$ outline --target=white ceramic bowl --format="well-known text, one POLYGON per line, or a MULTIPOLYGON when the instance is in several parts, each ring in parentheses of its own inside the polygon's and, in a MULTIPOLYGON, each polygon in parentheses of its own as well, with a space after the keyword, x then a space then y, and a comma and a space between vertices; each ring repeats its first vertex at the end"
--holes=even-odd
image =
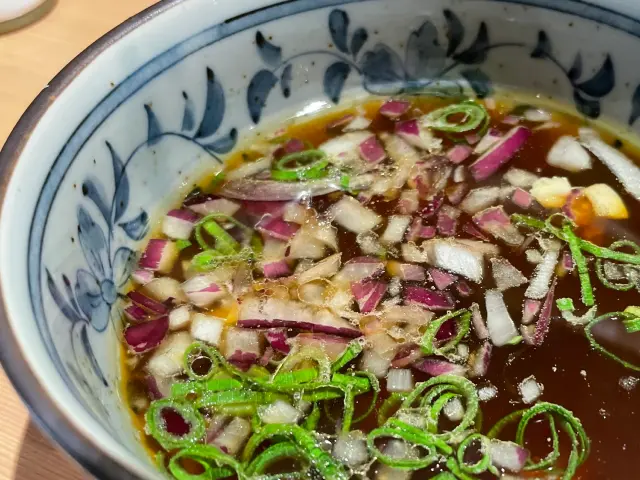
POLYGON ((280 3, 267 0, 174 0, 162 2, 126 22, 87 49, 52 81, 23 116, 0 154, 2 210, 0 237, 0 274, 5 315, 0 320, 0 354, 5 370, 43 428, 97 478, 152 478, 158 474, 140 444, 120 395, 118 349, 119 315, 114 306, 138 246, 158 213, 173 199, 166 192, 175 192, 205 168, 213 168, 242 135, 276 115, 313 112, 355 95, 456 91, 471 86, 478 95, 488 95, 500 83, 572 103, 588 117, 606 116, 633 130, 640 112, 640 70, 635 56, 640 47, 640 5, 630 0, 606 1, 556 0, 299 0, 280 3))

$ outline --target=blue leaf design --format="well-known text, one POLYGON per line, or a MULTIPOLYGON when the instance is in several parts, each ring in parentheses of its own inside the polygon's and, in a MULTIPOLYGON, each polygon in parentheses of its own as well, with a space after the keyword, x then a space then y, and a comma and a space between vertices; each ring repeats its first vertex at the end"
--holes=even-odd
MULTIPOLYGON (((109 422, 110 415, 104 406, 95 388, 93 388, 89 385, 84 376, 80 374, 75 365, 68 361, 66 365, 72 377, 74 378, 78 385, 82 387, 86 395, 93 399, 92 408, 95 413, 103 419, 103 426, 115 436, 117 435, 113 427, 113 424, 109 422)), ((74 347, 74 356, 77 366, 78 362, 75 347, 74 347)), ((73 332, 70 333, 73 337, 73 332)))
POLYGON ((349 50, 347 44, 347 38, 349 22, 349 18, 346 12, 342 10, 336 9, 329 14, 329 30, 335 46, 342 52, 348 54, 349 50))
POLYGON ((531 57, 541 59, 550 57, 552 53, 552 49, 550 40, 548 36, 544 30, 540 30, 538 34, 538 41, 531 54, 531 57))
POLYGON ((88 359, 93 371, 104 386, 108 386, 108 383, 96 359, 91 345, 89 340, 87 328, 86 323, 80 327, 80 341, 87 359, 88 359))
POLYGON ((351 45, 350 47, 353 58, 356 58, 361 49, 364 45, 368 39, 368 34, 366 29, 361 27, 356 30, 353 35, 351 41, 351 45))
POLYGON ((425 21, 418 30, 413 31, 408 38, 405 54, 405 62, 407 73, 412 79, 431 79, 436 76, 444 65, 445 61, 445 50, 439 45, 438 38, 438 32, 435 26, 429 21, 425 21))
POLYGON ((405 78, 405 73, 403 64, 401 59, 397 53, 384 44, 376 44, 371 51, 367 51, 361 58, 360 63, 361 68, 364 79, 364 86, 370 93, 379 94, 390 94, 399 93, 403 89, 405 78))
POLYGON ((610 55, 607 54, 606 58, 598 72, 596 72, 592 78, 580 84, 575 85, 575 87, 591 97, 600 98, 611 92, 615 85, 615 77, 613 64, 610 55))
POLYGON ((148 230, 148 217, 147 213, 143 210, 137 217, 130 221, 120 223, 119 225, 125 232, 129 238, 135 241, 142 240, 145 236, 148 230))
POLYGON ((477 68, 473 69, 465 69, 460 72, 470 85, 476 94, 478 98, 485 98, 493 93, 492 83, 489 77, 484 72, 477 68))
POLYGON ((579 112, 591 118, 595 118, 599 117, 601 111, 600 102, 596 99, 591 99, 584 96, 578 89, 574 89, 574 100, 577 108, 579 112))
POLYGON ((582 57, 580 52, 578 52, 574 60, 573 64, 567 73, 568 78, 572 83, 576 81, 582 74, 583 65, 582 61, 582 57))
POLYGON ((349 65, 342 61, 338 61, 329 66, 325 72, 324 77, 324 93, 336 104, 339 102, 342 90, 351 69, 349 65))
POLYGON ((62 313, 66 317, 74 323, 85 320, 80 315, 70 304, 64 296, 58 289, 48 269, 45 269, 48 289, 54 301, 62 313))
POLYGON ((181 131, 189 131, 193 129, 195 124, 194 105, 193 101, 190 98, 187 93, 183 91, 182 94, 185 104, 183 117, 181 131))
POLYGON ((265 107, 267 98, 269 94, 278 81, 277 78, 271 71, 263 69, 257 72, 252 79, 247 89, 247 104, 252 121, 257 124, 261 117, 263 108, 265 107))
POLYGON ((115 192, 113 201, 114 207, 113 215, 114 215, 112 224, 116 222, 122 217, 128 206, 129 202, 129 183, 123 162, 119 156, 115 151, 109 142, 105 142, 111 154, 114 176, 115 192))
POLYGON ((222 86, 217 80, 212 69, 207 68, 206 72, 207 78, 206 104, 204 114, 197 132, 194 138, 204 138, 216 133, 220 126, 224 117, 225 109, 225 94, 222 86))
POLYGON ((628 122, 629 125, 633 125, 638 118, 640 118, 640 84, 635 90, 631 102, 631 113, 628 122))
POLYGON ((78 228, 78 236, 84 256, 91 270, 95 276, 102 278, 106 276, 106 272, 105 265, 109 265, 107 254, 107 246, 105 236, 101 227, 95 223, 93 219, 87 211, 80 205, 77 212, 78 228))
POLYGON ((147 140, 147 145, 154 145, 161 139, 162 129, 156 116, 149 104, 145 104, 144 107, 146 112, 148 125, 147 140))
POLYGON ((81 187, 82 194, 90 199, 96 206, 107 223, 110 217, 109 212, 109 208, 105 199, 106 197, 100 181, 92 177, 90 177, 84 181, 81 187))
POLYGON ((282 53, 282 49, 273 44, 268 41, 260 31, 256 31, 256 43, 258 47, 258 51, 264 63, 270 66, 275 68, 281 63, 282 53))
POLYGON ((66 294, 69 299, 70 305, 77 314, 81 316, 81 312, 76 302, 75 298, 75 294, 72 287, 71 282, 67 276, 63 273, 62 278, 65 289, 66 294))
POLYGON ((446 34, 448 42, 448 46, 446 56, 449 57, 454 54, 457 49, 462 42, 465 34, 465 29, 462 23, 456 14, 452 11, 446 8, 443 13, 447 24, 447 29, 446 34))
POLYGON ((218 154, 223 154, 227 153, 233 149, 237 141, 238 133, 236 128, 232 128, 228 135, 222 137, 212 142, 207 144, 201 145, 208 150, 214 152, 218 154))
POLYGON ((292 64, 288 64, 283 70, 281 75, 280 84, 282 91, 283 97, 288 98, 291 93, 292 69, 292 64))
POLYGON ((118 288, 123 287, 127 282, 136 262, 136 253, 129 248, 124 246, 119 248, 114 255, 113 266, 113 281, 118 288))
POLYGON ((110 306, 106 303, 102 297, 101 285, 97 279, 90 272, 81 269, 77 271, 75 288, 77 301, 81 309, 89 320, 94 329, 98 331, 103 331, 108 324, 109 318, 110 306))
POLYGON ((483 62, 486 60, 489 43, 487 26, 486 26, 485 22, 482 22, 475 40, 470 47, 458 54, 454 55, 454 59, 462 63, 469 64, 478 64, 483 62))

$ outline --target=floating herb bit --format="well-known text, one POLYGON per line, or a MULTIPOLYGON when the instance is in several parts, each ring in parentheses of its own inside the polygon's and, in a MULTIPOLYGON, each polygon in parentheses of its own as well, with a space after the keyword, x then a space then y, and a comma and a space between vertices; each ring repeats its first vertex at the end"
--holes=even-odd
POLYGON ((442 131, 460 133, 469 131, 479 128, 488 117, 488 114, 485 108, 481 105, 469 102, 452 105, 435 110, 424 116, 421 120, 422 124, 427 127, 442 131))
POLYGON ((273 179, 281 181, 287 181, 310 180, 322 178, 327 173, 326 169, 329 164, 325 153, 321 150, 304 150, 306 151, 297 152, 286 155, 277 161, 272 170, 271 175, 273 179))

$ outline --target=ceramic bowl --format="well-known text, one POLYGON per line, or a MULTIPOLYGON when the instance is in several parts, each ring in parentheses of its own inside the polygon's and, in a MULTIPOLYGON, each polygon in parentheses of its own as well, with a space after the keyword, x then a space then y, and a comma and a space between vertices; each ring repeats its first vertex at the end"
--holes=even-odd
POLYGON ((2 210, 0 237, 0 270, 4 315, 0 320, 0 354, 4 368, 43 429, 93 474, 101 478, 151 478, 158 475, 152 461, 143 449, 120 392, 118 295, 135 260, 136 249, 172 197, 167 194, 189 185, 201 170, 214 168, 249 130, 274 122, 270 118, 311 113, 361 95, 415 94, 423 91, 445 95, 467 89, 484 98, 502 84, 574 105, 585 117, 608 117, 631 132, 640 113, 640 71, 635 57, 640 45, 640 5, 632 1, 603 2, 574 0, 300 0, 278 3, 267 0, 177 0, 162 2, 126 22, 89 47, 51 82, 20 120, 0 155, 2 210))

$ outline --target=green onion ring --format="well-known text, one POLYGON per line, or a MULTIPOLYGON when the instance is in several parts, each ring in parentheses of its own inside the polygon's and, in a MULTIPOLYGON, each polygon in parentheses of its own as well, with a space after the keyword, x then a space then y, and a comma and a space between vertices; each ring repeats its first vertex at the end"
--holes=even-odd
POLYGON ((586 260, 580 248, 580 239, 575 234, 569 225, 565 224, 563 227, 563 233, 565 234, 571 253, 574 262, 575 262, 580 280, 582 301, 585 306, 589 307, 594 305, 595 301, 586 260))
POLYGON ((382 463, 392 467, 405 470, 409 470, 425 468, 437 461, 440 457, 436 451, 432 436, 424 432, 415 433, 415 432, 386 427, 381 427, 373 430, 368 434, 367 439, 368 448, 373 456, 382 463), (381 452, 374 442, 379 438, 390 438, 388 437, 399 439, 421 447, 427 450, 426 455, 418 458, 396 458, 388 456, 381 452))
POLYGON ((194 445, 190 447, 182 450, 172 457, 169 463, 169 469, 172 475, 178 480, 211 480, 229 477, 235 473, 239 480, 247 480, 242 465, 232 457, 224 453, 216 447, 209 445, 194 445), (190 474, 184 469, 180 463, 181 458, 188 458, 200 464, 205 470, 203 474, 197 475, 190 474), (210 466, 212 462, 220 468, 215 469, 210 466), (224 475, 229 471, 229 475, 224 475))
POLYGON ((470 435, 459 444, 457 452, 457 462, 459 467, 463 472, 471 474, 480 474, 485 472, 492 467, 491 459, 489 455, 484 452, 486 448, 487 438, 479 433, 475 433, 470 435), (480 460, 473 464, 468 464, 464 459, 467 448, 476 441, 481 444, 480 452, 482 456, 480 460))
POLYGON ((193 404, 179 401, 171 398, 167 398, 153 401, 145 414, 146 425, 149 434, 166 450, 188 447, 202 439, 205 433, 206 427, 204 418, 193 404), (162 417, 162 412, 166 409, 173 410, 177 412, 190 427, 189 433, 181 436, 173 435, 166 430, 164 419, 162 417))
POLYGON ((481 105, 469 102, 451 105, 429 112, 423 119, 423 124, 427 127, 442 131, 460 133, 469 131, 478 128, 488 116, 486 109, 481 105), (449 123, 448 117, 457 114, 464 114, 463 123, 449 123))
POLYGON ((427 355, 441 355, 454 349, 461 340, 466 336, 470 329, 471 312, 467 309, 462 309, 448 313, 430 322, 425 332, 421 341, 421 349, 427 355), (457 317, 456 327, 457 331, 454 337, 441 346, 436 346, 436 337, 438 332, 444 323, 457 317))
POLYGON ((599 351, 603 354, 627 368, 636 371, 640 371, 640 366, 629 363, 608 350, 597 342, 593 335, 592 330, 596 325, 602 321, 615 317, 619 317, 624 320, 626 319, 633 318, 623 312, 611 312, 595 318, 585 326, 585 334, 593 348, 599 351))
POLYGON ((408 394, 399 392, 393 392, 389 397, 384 400, 378 411, 377 417, 378 425, 380 426, 384 424, 388 419, 391 416, 390 413, 394 408, 396 409, 403 403, 406 398, 408 394))
POLYGON ((360 355, 363 350, 363 346, 361 342, 357 339, 351 341, 348 346, 345 350, 333 363, 331 367, 331 372, 337 372, 360 355))
POLYGON ((321 150, 307 150, 299 152, 295 152, 284 156, 276 162, 271 172, 272 179, 281 181, 293 181, 319 179, 326 175, 326 168, 329 164, 325 153, 321 150), (295 165, 290 166, 291 162, 295 165))
POLYGON ((302 456, 299 449, 295 444, 288 442, 281 442, 270 446, 254 458, 251 461, 246 468, 246 474, 250 476, 260 475, 264 474, 267 469, 275 463, 286 458, 292 458, 300 461, 302 456))

